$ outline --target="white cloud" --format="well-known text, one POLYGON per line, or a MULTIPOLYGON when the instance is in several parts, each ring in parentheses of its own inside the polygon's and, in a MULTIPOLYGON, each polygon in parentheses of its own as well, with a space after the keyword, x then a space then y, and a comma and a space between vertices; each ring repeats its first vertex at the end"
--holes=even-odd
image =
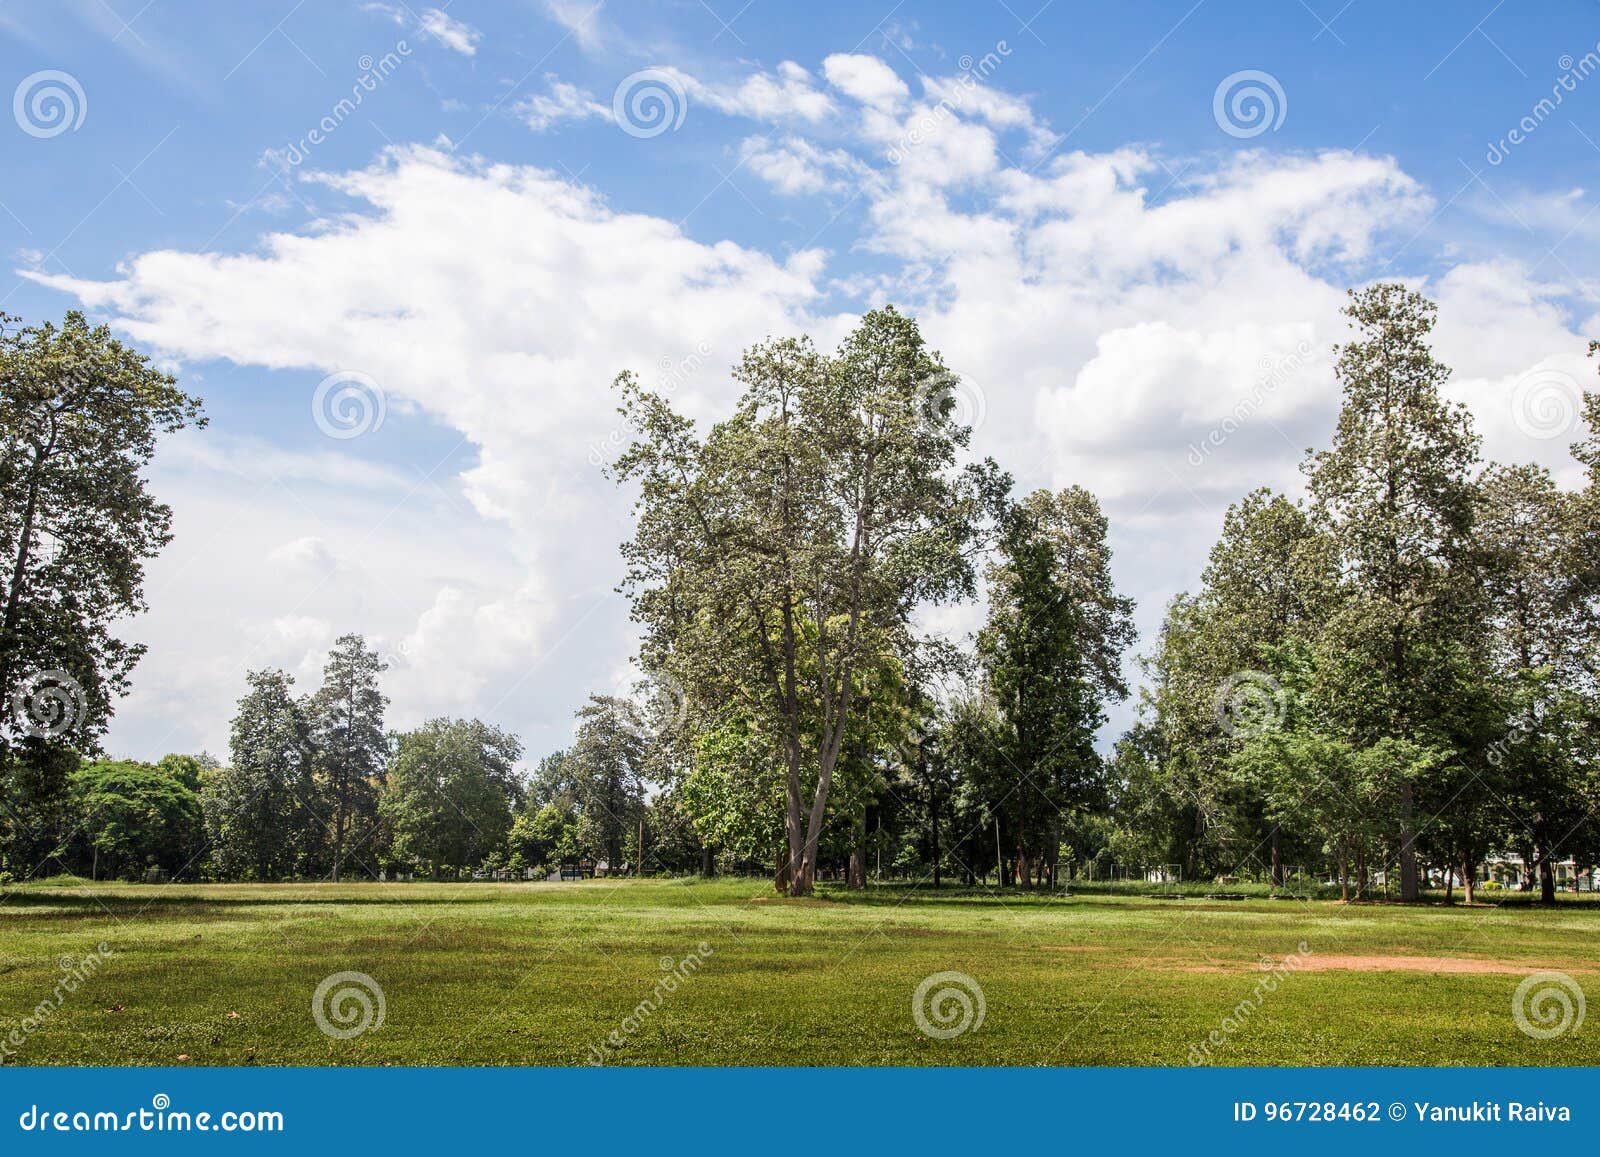
POLYGON ((422 30, 451 50, 466 56, 475 56, 477 43, 482 34, 474 27, 454 18, 439 8, 428 8, 422 12, 420 18, 422 30))
POLYGON ((675 78, 690 97, 722 113, 766 121, 796 120, 815 123, 829 116, 835 108, 832 98, 824 91, 816 87, 815 78, 803 67, 793 61, 785 61, 773 72, 755 73, 735 83, 708 83, 672 67, 659 70, 675 78))
POLYGON ((791 136, 775 143, 768 138, 747 138, 741 145, 741 157, 748 168, 780 193, 789 196, 827 193, 836 194, 846 192, 853 183, 873 180, 869 169, 844 150, 824 150, 801 138, 791 136))
POLYGON ((540 6, 551 19, 564 28, 574 41, 586 52, 593 52, 604 47, 609 36, 601 14, 604 7, 604 0, 539 0, 540 6))
POLYGON ((909 88, 889 66, 875 56, 855 54, 833 54, 823 61, 823 73, 829 83, 857 101, 879 109, 892 110, 909 96, 909 88))
MULTIPOLYGON (((364 464, 343 478, 324 439, 249 473, 191 450, 170 464, 181 536, 152 577, 151 658, 138 683, 140 715, 163 721, 190 695, 198 711, 239 680, 239 663, 269 658, 303 667, 322 640, 308 623, 285 635, 273 622, 311 616, 329 632, 363 628, 394 657, 390 682, 400 720, 444 710, 479 711, 522 731, 533 752, 560 740, 586 689, 604 686, 630 646, 615 546, 629 531, 627 504, 592 467, 619 444, 608 383, 624 367, 650 378, 704 349, 674 384, 675 401, 700 419, 723 412, 736 390, 725 373, 742 348, 766 335, 809 331, 828 347, 850 321, 825 309, 826 263, 815 250, 780 258, 737 243, 695 241, 665 219, 610 208, 597 192, 537 169, 406 147, 350 174, 302 175, 352 199, 350 211, 303 233, 270 233, 248 254, 142 253, 108 283, 29 273, 103 311, 140 344, 189 363, 212 358, 302 375, 305 392, 334 368, 370 373, 392 400, 382 439, 418 414, 465 437, 476 458, 409 494, 364 464)), ((1344 286, 1432 266, 1417 229, 1433 215, 1434 199, 1392 159, 1332 150, 1310 155, 1245 151, 1179 162, 1145 146, 1055 156, 1036 170, 1007 159, 1010 141, 1041 142, 1048 128, 1018 99, 988 91, 901 93, 877 69, 857 58, 823 67, 830 84, 856 102, 842 111, 798 64, 717 87, 677 74, 694 100, 729 113, 784 123, 781 137, 741 142, 744 163, 781 195, 861 193, 858 233, 835 237, 872 266, 844 283, 915 312, 929 340, 984 398, 974 449, 997 456, 1024 488, 1082 482, 1101 495, 1111 515, 1119 581, 1137 599, 1147 640, 1171 594, 1194 581, 1227 504, 1262 480, 1293 489, 1303 449, 1326 440, 1338 401, 1328 350, 1344 336, 1344 286)), ((1565 439, 1529 439, 1507 407, 1518 382, 1535 369, 1578 373, 1584 346, 1555 286, 1538 282, 1535 268, 1465 263, 1420 281, 1442 304, 1436 343, 1497 456, 1561 463, 1565 439)), ((543 116, 593 100, 579 90, 558 96, 543 116)), ((423 460, 397 473, 422 479, 437 462, 423 460)))
POLYGON ((591 92, 553 76, 548 76, 546 93, 534 95, 516 103, 513 110, 535 132, 545 132, 564 120, 580 120, 590 118, 612 120, 611 107, 598 101, 591 92))

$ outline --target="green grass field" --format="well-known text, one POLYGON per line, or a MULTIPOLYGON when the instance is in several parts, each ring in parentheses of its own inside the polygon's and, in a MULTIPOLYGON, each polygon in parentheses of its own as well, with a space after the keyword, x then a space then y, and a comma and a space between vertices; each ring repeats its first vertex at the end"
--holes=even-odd
POLYGON ((1511 1010, 1519 980, 1537 969, 1559 970, 1600 996, 1600 906, 1570 899, 1553 908, 1355 905, 1331 902, 1162 900, 1127 895, 1003 896, 886 885, 858 896, 828 887, 817 900, 783 900, 758 880, 493 884, 202 886, 81 885, 12 887, 0 902, 0 1032, 11 1064, 268 1065, 585 1064, 609 1037, 607 1064, 1183 1065, 1212 1032, 1211 1064, 1600 1064, 1600 1022, 1539 1041, 1520 1031, 1511 1010), (348 1040, 318 1030, 311 998, 323 978, 343 970, 369 974, 385 995, 383 1025, 348 1040), (983 1023, 951 1039, 930 1038, 913 1019, 913 994, 924 977, 947 970, 968 974, 983 990, 983 1023), (22 1021, 57 990, 64 968, 105 941, 112 955, 35 1025, 22 1021), (1262 957, 1278 962, 1307 946, 1301 967, 1263 972, 1262 957), (697 972, 681 968, 689 952, 701 954, 697 972))

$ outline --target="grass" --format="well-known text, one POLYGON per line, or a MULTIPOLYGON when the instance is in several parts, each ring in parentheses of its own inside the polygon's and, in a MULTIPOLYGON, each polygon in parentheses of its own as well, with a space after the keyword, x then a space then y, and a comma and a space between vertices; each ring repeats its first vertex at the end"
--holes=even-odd
POLYGON ((1183 1065, 1213 1030, 1212 1063, 1232 1065, 1323 1064, 1567 1065, 1600 1063, 1600 1023, 1541 1042, 1519 1031, 1510 1010, 1517 983, 1535 969, 1560 969, 1600 996, 1600 905, 1576 898, 1545 908, 1346 905, 1328 901, 1220 901, 1080 893, 1068 899, 887 886, 856 895, 829 887, 815 900, 782 900, 761 880, 644 881, 568 884, 25 885, 0 899, 0 1041, 57 988, 64 966, 106 942, 112 955, 14 1048, 8 1064, 260 1065, 581 1064, 615 1031, 607 1064, 1183 1065), (347 1041, 326 1036, 312 1019, 312 994, 324 977, 343 970, 368 974, 383 988, 383 1026, 347 1041), (987 1010, 981 1027, 945 1041, 918 1030, 911 999, 921 979, 943 970, 967 973, 981 986, 987 1010), (1263 956, 1281 961, 1304 941, 1313 959, 1418 956, 1480 961, 1499 972, 1312 970, 1279 971, 1274 991, 1260 992, 1263 956), (705 943, 700 969, 662 992, 663 963, 681 962, 705 943), (623 1024, 655 990, 661 1005, 623 1024))

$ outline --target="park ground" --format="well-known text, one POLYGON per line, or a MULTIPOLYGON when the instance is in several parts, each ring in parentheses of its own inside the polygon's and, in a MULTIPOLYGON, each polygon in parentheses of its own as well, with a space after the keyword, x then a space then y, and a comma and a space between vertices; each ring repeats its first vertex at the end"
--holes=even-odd
MULTIPOLYGON (((1004 895, 897 885, 786 900, 758 879, 505 884, 20 885, 0 897, 0 1037, 8 1064, 241 1065, 715 1064, 720 1065, 1287 1065, 1600 1065, 1600 1022, 1579 1025, 1548 1041, 1523 1033, 1512 1014, 1514 993, 1528 974, 1551 969, 1600 996, 1600 905, 1573 897, 1554 905, 1348 905, 1329 900, 1225 900, 1080 893, 1071 897, 1004 895), (383 1022, 345 1040, 326 1034, 312 1013, 318 984, 341 972, 359 973, 383 994, 383 1022), (925 977, 962 972, 982 992, 983 1020, 952 996, 919 1025, 912 1002, 925 977), (967 1030, 949 1039, 927 1032, 966 1020, 967 1030)), ((332 1028, 361 1025, 360 1002, 345 1003, 332 1028)), ((934 980, 927 999, 951 984, 934 980)))

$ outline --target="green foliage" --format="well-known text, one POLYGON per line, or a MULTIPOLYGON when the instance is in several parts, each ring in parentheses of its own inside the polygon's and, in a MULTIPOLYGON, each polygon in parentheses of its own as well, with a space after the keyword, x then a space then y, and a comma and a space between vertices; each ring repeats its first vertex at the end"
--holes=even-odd
POLYGON ((198 761, 189 756, 167 756, 158 766, 129 761, 104 761, 86 765, 71 776, 71 795, 79 819, 77 839, 86 847, 90 878, 140 878, 149 868, 158 868, 175 877, 191 871, 203 848, 198 761))
POLYGON ((512 809, 521 791, 513 769, 522 752, 516 738, 482 721, 436 719, 413 731, 398 735, 379 811, 393 834, 393 855, 398 862, 425 865, 435 871, 476 867, 501 849, 512 827, 512 809))
POLYGON ((329 806, 317 777, 312 727, 304 703, 293 694, 293 679, 283 671, 265 670, 247 674, 248 693, 241 699, 231 727, 231 766, 217 770, 206 785, 201 802, 215 870, 227 877, 263 880, 320 875, 328 859, 329 806))
POLYGON ((26 713, 34 723, 50 724, 48 735, 28 734, 10 709, 0 713, 0 775, 15 761, 30 760, 42 771, 42 749, 69 743, 93 750, 144 647, 123 642, 112 632, 117 621, 143 610, 144 564, 169 542, 171 511, 149 493, 144 474, 161 436, 187 426, 204 425, 199 400, 180 391, 173 378, 154 370, 147 358, 113 339, 107 326, 91 326, 81 313, 71 312, 60 325, 14 326, 16 320, 0 313, 0 592, 0 704, 10 705, 14 692, 32 689, 26 713), (59 697, 52 699, 37 681, 50 671, 63 673, 47 681, 59 697))

